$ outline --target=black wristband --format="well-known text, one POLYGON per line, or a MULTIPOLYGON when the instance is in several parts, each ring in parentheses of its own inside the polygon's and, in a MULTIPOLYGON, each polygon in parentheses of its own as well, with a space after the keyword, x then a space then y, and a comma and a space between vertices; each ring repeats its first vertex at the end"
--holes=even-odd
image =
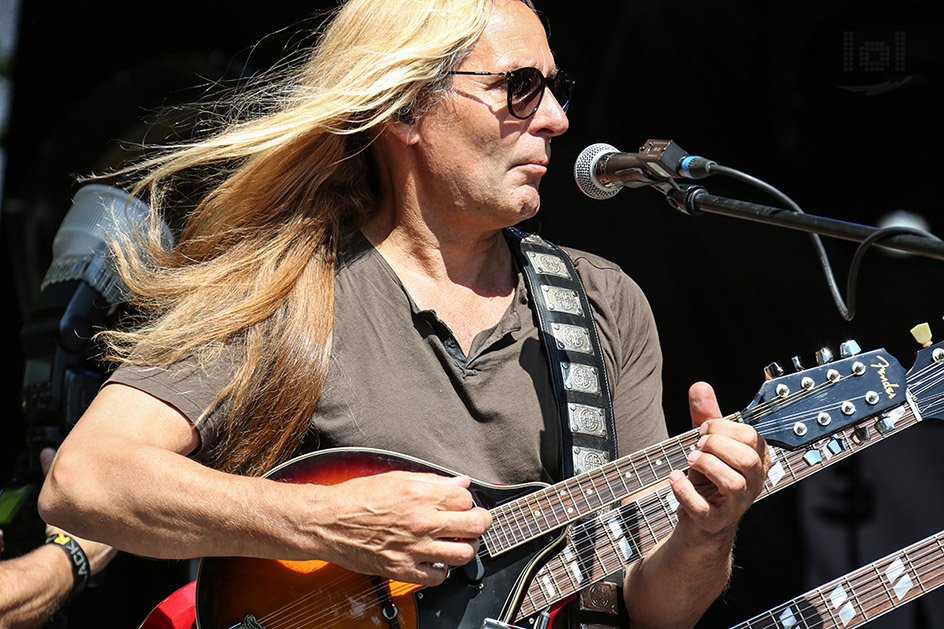
POLYGON ((61 533, 57 535, 51 535, 46 538, 45 543, 60 546, 69 558, 72 566, 73 580, 72 595, 81 592, 85 587, 90 577, 90 565, 87 557, 84 551, 75 539, 65 533, 61 533))

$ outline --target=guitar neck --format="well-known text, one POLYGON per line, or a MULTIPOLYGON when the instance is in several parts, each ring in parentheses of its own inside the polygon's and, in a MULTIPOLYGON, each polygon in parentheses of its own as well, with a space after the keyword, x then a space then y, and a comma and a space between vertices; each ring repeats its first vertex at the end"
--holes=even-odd
POLYGON ((692 430, 683 434, 551 486, 498 506, 492 510, 493 523, 482 539, 489 553, 495 556, 541 535, 597 512, 666 479, 672 470, 688 470, 688 454, 695 449, 700 436, 698 430, 692 430))
MULTIPOLYGON (((562 551, 546 563, 533 579, 519 609, 518 618, 524 618, 548 608, 611 574, 640 559, 673 530, 678 522, 675 513, 678 504, 670 487, 665 485, 619 508, 611 509, 588 521, 575 524, 570 529, 568 543, 562 551)), ((867 447, 918 423, 920 419, 910 405, 904 404, 878 417, 841 431, 813 448, 801 452, 769 447, 772 463, 759 500, 867 447)))
POLYGON ((944 532, 940 532, 875 562, 742 623, 731 629, 751 629, 777 627, 821 627, 825 629, 847 629, 860 626, 935 589, 944 583, 944 532))
MULTIPOLYGON (((748 423, 770 443, 799 449, 901 404, 897 387, 904 385, 904 371, 896 361, 886 356, 883 349, 767 381, 749 407, 727 419, 748 423)), ((486 551, 494 557, 540 536, 582 519, 664 481, 673 470, 688 470, 688 458, 700 438, 699 430, 692 430, 636 453, 626 456, 494 508, 491 527, 482 538, 486 551)))

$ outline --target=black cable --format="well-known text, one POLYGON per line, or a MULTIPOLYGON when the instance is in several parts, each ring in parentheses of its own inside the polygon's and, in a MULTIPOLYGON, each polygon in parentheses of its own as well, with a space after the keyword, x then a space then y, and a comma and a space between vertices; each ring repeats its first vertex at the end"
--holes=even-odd
MULTIPOLYGON (((863 257, 869 248, 880 240, 897 235, 907 234, 920 236, 939 241, 937 237, 925 231, 906 227, 889 227, 879 229, 871 234, 862 241, 854 254, 847 278, 847 300, 843 299, 839 290, 830 261, 819 234, 811 233, 810 235, 833 300, 840 314, 847 321, 854 319, 856 304, 856 282, 863 257)), ((801 214, 805 213, 788 195, 766 182, 736 169, 711 163, 708 166, 709 173, 724 175, 742 181, 763 191, 785 204, 789 210, 801 214)))
POLYGON ((847 307, 849 315, 846 320, 851 321, 855 313, 856 301, 856 285, 859 268, 867 250, 879 241, 892 236, 907 234, 920 236, 936 240, 941 240, 934 235, 919 229, 892 226, 880 229, 866 237, 858 247, 853 257, 850 267, 847 286, 847 307))

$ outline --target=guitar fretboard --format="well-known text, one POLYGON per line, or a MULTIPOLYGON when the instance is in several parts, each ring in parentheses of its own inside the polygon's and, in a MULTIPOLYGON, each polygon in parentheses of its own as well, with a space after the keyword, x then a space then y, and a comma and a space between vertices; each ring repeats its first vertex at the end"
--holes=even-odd
MULTIPOLYGON (((901 366, 876 351, 769 381, 762 387, 755 404, 727 419, 751 424, 764 438, 799 448, 825 436, 891 407, 890 400, 898 396, 894 388, 902 383, 901 366), (855 394, 841 398, 845 381, 857 381, 857 386, 846 387, 855 394), (880 387, 886 392, 883 396, 875 390, 880 387)), ((700 436, 698 429, 683 434, 509 502, 492 509, 492 526, 482 538, 487 552, 494 557, 531 540, 595 513, 665 480, 673 470, 688 470, 688 455, 695 449, 700 436)))
POLYGON ((665 479, 673 469, 684 470, 688 468, 687 457, 695 448, 700 436, 697 428, 644 450, 603 465, 595 469, 499 506, 492 510, 493 524, 482 538, 489 553, 494 556, 600 510, 665 479))
POLYGON ((888 556, 738 625, 731 629, 763 629, 776 628, 785 629, 814 627, 826 629, 848 629, 862 625, 937 588, 944 583, 944 531, 888 556))
MULTIPOLYGON (((640 559, 673 530, 678 522, 675 513, 678 504, 670 487, 665 485, 626 505, 606 512, 590 520, 573 524, 566 547, 545 564, 532 580, 520 607, 517 618, 525 618, 548 608, 611 574, 640 559)), ((816 447, 803 451, 794 451, 773 447, 769 448, 772 462, 759 500, 867 447, 920 422, 909 405, 904 404, 880 416, 839 432, 816 447)))

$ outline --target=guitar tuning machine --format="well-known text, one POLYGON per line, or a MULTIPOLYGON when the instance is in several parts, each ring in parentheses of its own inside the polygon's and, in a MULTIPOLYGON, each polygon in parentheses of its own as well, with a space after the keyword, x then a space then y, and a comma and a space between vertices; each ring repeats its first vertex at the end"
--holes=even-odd
MULTIPOLYGON (((926 322, 917 325, 909 331, 915 339, 923 348, 928 348, 933 344, 930 326, 926 322)), ((944 361, 944 349, 940 348, 933 349, 931 356, 932 360, 936 362, 940 362, 944 361)))
POLYGON ((772 362, 764 368, 764 372, 765 380, 772 380, 783 375, 784 371, 782 367, 776 362, 772 362))
POLYGON ((791 360, 792 365, 795 371, 799 372, 805 370, 801 360, 799 356, 794 356, 791 360))
POLYGON ((834 357, 832 352, 828 347, 824 347, 817 351, 815 357, 817 365, 824 365, 832 361, 834 357))
POLYGON ((932 343, 932 334, 928 323, 924 322, 913 327, 910 331, 916 341, 925 348, 930 347, 932 343))
POLYGON ((857 355, 861 352, 861 348, 855 340, 848 340, 840 345, 840 358, 848 358, 857 355))

